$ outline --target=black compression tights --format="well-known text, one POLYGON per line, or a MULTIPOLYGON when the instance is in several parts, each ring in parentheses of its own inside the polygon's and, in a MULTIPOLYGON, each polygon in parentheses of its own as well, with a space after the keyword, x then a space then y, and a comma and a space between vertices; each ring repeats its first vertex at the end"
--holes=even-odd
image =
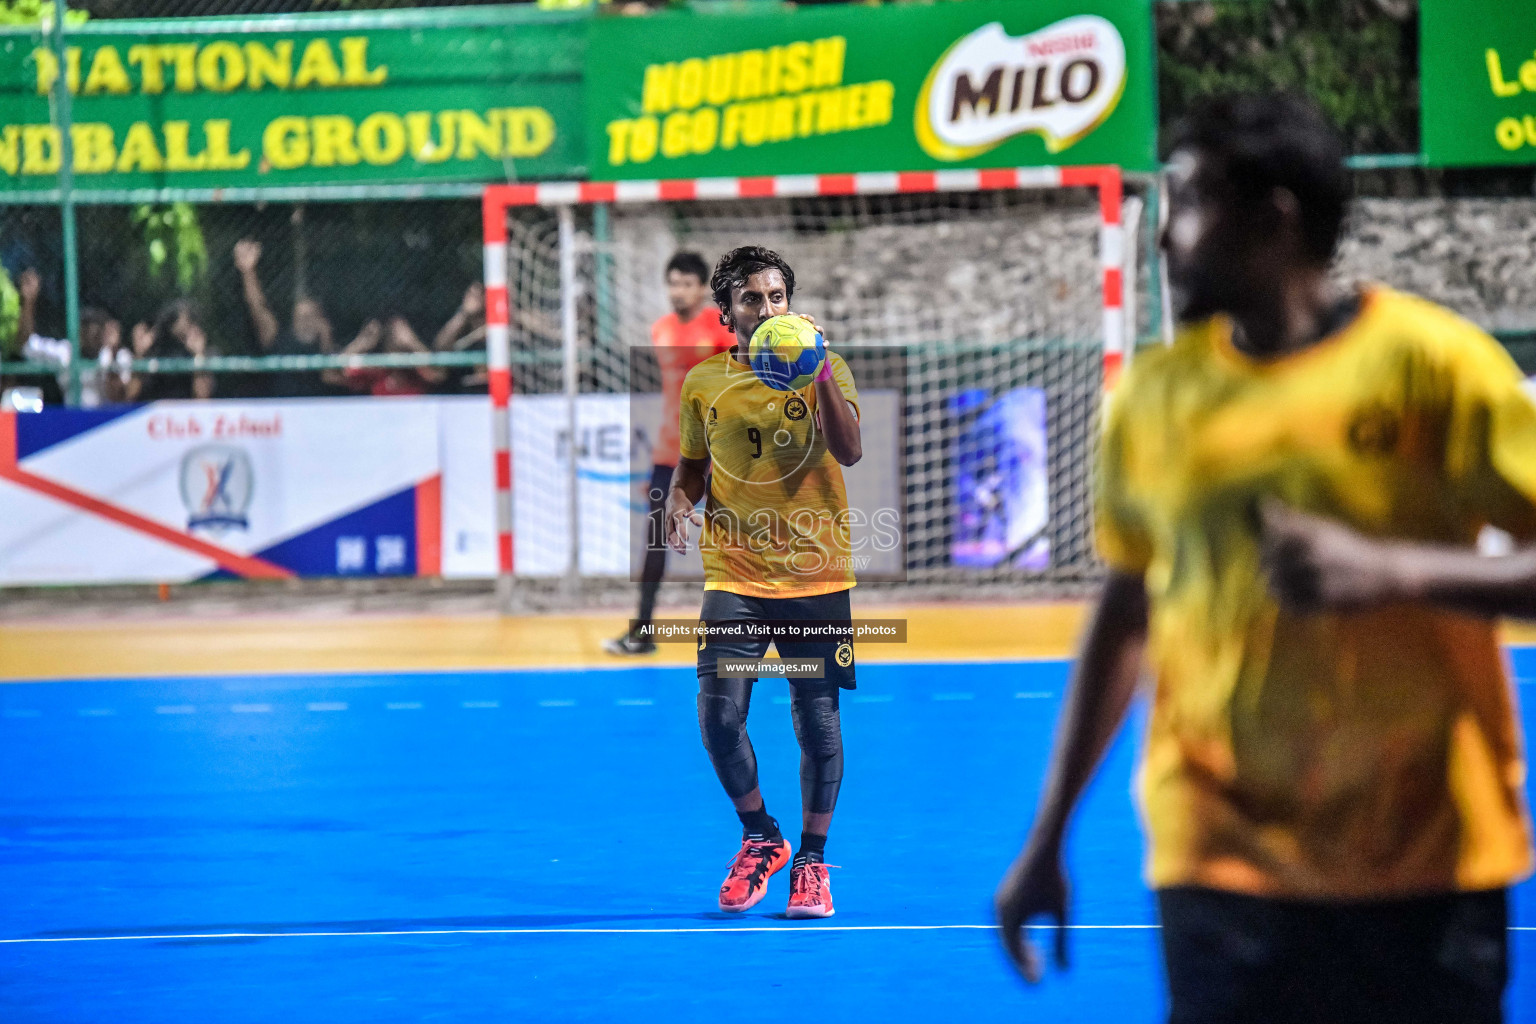
MULTIPOLYGON (((829 685, 799 686, 791 682, 791 713, 801 752, 802 805, 804 813, 829 814, 834 810, 843 773, 843 747, 840 726, 839 689, 829 685)), ((698 706, 701 734, 715 770, 728 795, 735 799, 750 793, 758 784, 757 762, 746 728, 753 680, 715 678, 701 681, 698 706)))

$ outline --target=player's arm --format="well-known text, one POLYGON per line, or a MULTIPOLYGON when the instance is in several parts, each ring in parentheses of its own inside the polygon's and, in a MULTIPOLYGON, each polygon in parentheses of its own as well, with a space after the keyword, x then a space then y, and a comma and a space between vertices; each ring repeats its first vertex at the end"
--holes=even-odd
POLYGON ((1061 861, 1062 846, 1071 813, 1125 717, 1137 686, 1148 629, 1148 603, 1143 577, 1138 573, 1112 571, 1101 593, 1088 630, 1081 643, 1058 726, 1055 745, 1038 809, 1026 843, 996 892, 995 908, 1005 950, 1015 966, 1032 983, 1042 975, 1039 957, 1024 937, 1023 926, 1035 915, 1054 917, 1058 927, 1055 946, 1058 965, 1065 965, 1068 887, 1061 861))
POLYGON ((815 382, 818 414, 826 440, 828 450, 839 464, 846 467, 856 464, 862 456, 861 435, 858 418, 833 377, 829 357, 822 373, 815 382))
POLYGON ((1280 603, 1303 612, 1356 610, 1396 602, 1427 603, 1482 617, 1536 618, 1536 547, 1522 549, 1505 556, 1487 557, 1473 549, 1384 540, 1368 537, 1332 520, 1301 512, 1274 501, 1261 507, 1263 563, 1273 592, 1280 603))
MULTIPOLYGON (((848 467, 857 463, 862 457, 861 433, 856 408, 850 400, 853 387, 850 375, 848 378, 849 393, 845 393, 835 371, 830 351, 814 384, 817 401, 817 424, 824 434, 829 452, 840 465, 848 467)), ((822 330, 813 317, 805 314, 798 314, 818 327, 818 331, 822 330)), ((843 374, 848 376, 849 372, 844 363, 843 374)))
MULTIPOLYGON (((829 452, 839 464, 846 467, 856 464, 862 456, 861 435, 856 411, 834 375, 830 351, 814 384, 817 401, 817 424, 824 434, 829 452)), ((808 321, 826 336, 823 330, 812 315, 795 314, 808 321)))

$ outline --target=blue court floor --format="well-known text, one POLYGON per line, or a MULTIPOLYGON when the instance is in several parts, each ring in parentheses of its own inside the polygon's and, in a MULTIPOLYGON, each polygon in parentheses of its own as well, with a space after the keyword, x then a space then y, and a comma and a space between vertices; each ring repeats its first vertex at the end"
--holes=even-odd
MULTIPOLYGON (((740 832, 699 743, 689 669, 103 680, 0 685, 0 1022, 23 1022, 654 1021, 787 1020, 1156 1022, 1163 1007, 1152 902, 1139 880, 1141 843, 1129 792, 1135 728, 1117 744, 1079 817, 1069 849, 1076 905, 1072 968, 1030 991, 1007 970, 990 927, 990 893, 1020 841, 1037 791, 1067 669, 1061 661, 978 665, 865 665, 844 709, 848 772, 828 850, 838 914, 824 923, 783 920, 789 873, 776 876, 767 899, 744 917, 715 913, 714 896, 740 832)), ((769 810, 798 839, 797 757, 783 684, 761 683, 750 722, 769 810)), ((1516 931, 1510 1021, 1536 1020, 1536 931, 1516 931)), ((1536 926, 1536 888, 1518 891, 1514 924, 1536 926)), ((1536 687, 1522 685, 1527 733, 1536 732, 1536 687)), ((1519 675, 1536 678, 1536 649, 1515 652, 1519 675)))

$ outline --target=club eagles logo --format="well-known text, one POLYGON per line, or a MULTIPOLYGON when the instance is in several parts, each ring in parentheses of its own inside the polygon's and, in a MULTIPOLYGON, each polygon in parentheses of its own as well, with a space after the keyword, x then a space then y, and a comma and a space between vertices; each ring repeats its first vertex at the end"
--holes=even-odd
POLYGON ((250 458, 243 449, 223 444, 207 444, 190 449, 182 459, 180 470, 180 493, 188 514, 188 532, 201 530, 217 535, 233 529, 248 529, 248 511, 252 500, 254 475, 250 458))
POLYGON ((1042 136, 1048 153, 1059 153, 1082 139, 1106 120, 1117 106, 1126 84, 1126 56, 1123 38, 1113 24, 1100 16, 1084 15, 1064 19, 1030 34, 1012 38, 997 21, 977 29, 954 43, 931 69, 921 89, 914 114, 917 140, 935 160, 958 161, 980 155, 1014 136, 1032 132, 1042 136))
POLYGON ((792 396, 785 404, 785 414, 788 419, 797 421, 804 419, 807 414, 808 410, 806 403, 798 396, 792 396))
POLYGON ((854 658, 854 654, 851 644, 844 642, 838 645, 835 652, 835 659, 838 665, 843 668, 847 668, 852 665, 854 658))

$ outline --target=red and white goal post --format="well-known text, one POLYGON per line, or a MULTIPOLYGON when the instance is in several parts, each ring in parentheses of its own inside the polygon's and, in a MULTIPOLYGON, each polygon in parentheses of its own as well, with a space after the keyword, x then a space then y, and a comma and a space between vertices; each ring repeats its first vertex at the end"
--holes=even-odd
MULTIPOLYGON (((1128 353, 1126 246, 1122 216, 1123 182, 1119 167, 1101 165, 1074 167, 1038 167, 906 172, 883 172, 607 182, 571 182, 493 185, 486 188, 482 197, 488 374, 492 413, 497 539, 498 590, 509 596, 514 569, 511 436, 509 410, 512 390, 508 272, 508 210, 535 206, 561 210, 562 233, 569 231, 571 207, 589 204, 648 204, 695 201, 773 199, 1087 188, 1096 190, 1099 216, 1098 258, 1102 292, 1102 380, 1106 389, 1113 384, 1128 353)), ((576 330, 574 303, 567 295, 562 302, 562 329, 569 336, 576 330)))

